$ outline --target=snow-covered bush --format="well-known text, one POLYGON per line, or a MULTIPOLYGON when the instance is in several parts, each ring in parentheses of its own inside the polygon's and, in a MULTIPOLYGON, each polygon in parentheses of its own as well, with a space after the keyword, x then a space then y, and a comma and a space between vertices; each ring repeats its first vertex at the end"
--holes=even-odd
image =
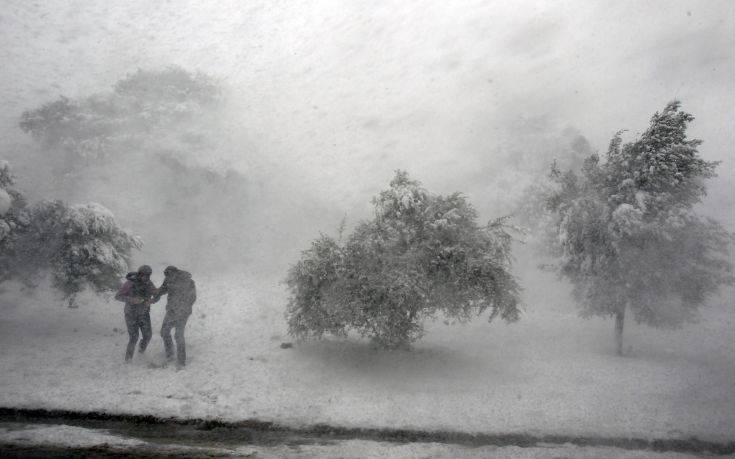
POLYGON ((289 271, 287 282, 291 292, 287 313, 290 334, 302 339, 330 334, 344 337, 351 328, 385 347, 405 346, 423 335, 422 321, 440 314, 457 321, 466 321, 490 308, 490 320, 499 315, 508 322, 519 319, 518 299, 519 287, 510 270, 510 238, 501 219, 480 227, 476 222, 476 212, 460 193, 444 196, 431 194, 399 170, 387 189, 374 198, 375 219, 359 225, 343 244, 323 234, 289 271))
POLYGON ((547 194, 547 203, 555 217, 550 245, 560 261, 560 273, 572 282, 582 315, 616 316, 617 353, 622 353, 622 335, 626 310, 631 310, 638 322, 654 326, 678 326, 697 317, 697 310, 719 287, 733 282, 732 267, 727 258, 727 250, 734 237, 715 221, 698 216, 692 208, 705 194, 704 180, 713 176, 717 163, 700 159, 697 148, 701 141, 686 139, 686 127, 694 118, 681 110, 679 102, 671 102, 662 113, 653 116, 649 127, 637 141, 623 145, 619 133, 611 142, 605 163, 595 155, 587 159, 580 175, 571 171, 564 173, 553 167, 551 175, 557 186, 547 194))

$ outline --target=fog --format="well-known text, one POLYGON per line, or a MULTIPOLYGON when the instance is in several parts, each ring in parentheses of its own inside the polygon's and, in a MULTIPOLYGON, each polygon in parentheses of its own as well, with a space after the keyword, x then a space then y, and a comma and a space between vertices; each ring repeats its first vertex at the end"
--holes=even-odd
MULTIPOLYGON (((19 186, 36 198, 61 196, 82 201, 100 201, 149 240, 139 257, 190 263, 197 257, 181 257, 167 227, 174 222, 155 221, 163 235, 144 228, 110 194, 122 192, 104 181, 60 194, 54 178, 39 174, 39 157, 27 153, 39 147, 17 127, 20 114, 63 96, 78 100, 112 91, 113 84, 139 69, 156 71, 171 66, 210 75, 223 90, 223 101, 207 130, 209 145, 179 158, 188 165, 246 181, 239 208, 222 208, 229 223, 241 231, 227 236, 247 247, 242 260, 276 272, 285 269, 320 231, 333 234, 343 217, 349 226, 371 215, 370 198, 386 185, 395 169, 405 169, 434 193, 464 192, 484 220, 512 212, 518 195, 544 172, 552 159, 569 153, 573 141, 583 135, 593 151, 604 152, 612 135, 622 129, 629 140, 646 128, 649 117, 672 99, 680 99, 685 110, 697 116, 689 135, 705 140, 700 150, 705 159, 723 161, 703 208, 732 228, 734 224, 732 193, 735 166, 731 122, 735 114, 731 77, 734 72, 735 6, 730 2, 522 2, 441 3, 405 1, 365 4, 330 1, 308 2, 168 2, 154 5, 141 1, 120 3, 71 1, 29 5, 25 2, 5 2, 0 21, 2 149, 19 177, 19 186)), ((171 198, 164 187, 142 177, 149 202, 171 198)), ((200 228, 190 227, 187 244, 208 240, 200 228)), ((221 202, 192 202, 192 214, 198 206, 221 206, 221 202)), ((187 234, 187 228, 177 227, 177 235, 187 234)), ((213 221, 206 232, 218 231, 213 221)), ((145 216, 139 201, 135 211, 145 216)))
MULTIPOLYGON (((232 213, 242 218, 247 244, 259 246, 259 264, 279 259, 279 269, 321 231, 332 233, 344 216, 348 225, 371 215, 370 198, 386 185, 395 169, 404 169, 434 192, 463 191, 486 219, 512 211, 513 198, 545 168, 551 159, 568 151, 573 135, 584 135, 594 150, 604 152, 613 133, 624 128, 629 139, 646 127, 651 114, 676 97, 697 117, 690 134, 705 141, 700 150, 706 160, 723 160, 705 208, 732 226, 733 134, 730 128, 735 108, 730 76, 734 73, 735 7, 731 2, 520 2, 433 3, 429 2, 383 2, 368 4, 336 2, 217 2, 168 2, 156 5, 137 1, 114 4, 104 2, 4 3, 0 29, 2 124, 4 149, 24 185, 34 180, 24 160, 29 138, 16 127, 21 113, 63 95, 75 99, 109 91, 115 82, 138 69, 155 70, 174 65, 189 71, 200 71, 216 79, 226 93, 213 134, 217 142, 194 155, 197 165, 240 172, 253 187, 246 206, 232 213)), ((99 193, 88 188, 79 199, 94 200, 99 193)), ((146 249, 162 258, 177 259, 174 254, 161 254, 149 245, 146 249)), ((150 200, 167 194, 152 188, 150 200)))

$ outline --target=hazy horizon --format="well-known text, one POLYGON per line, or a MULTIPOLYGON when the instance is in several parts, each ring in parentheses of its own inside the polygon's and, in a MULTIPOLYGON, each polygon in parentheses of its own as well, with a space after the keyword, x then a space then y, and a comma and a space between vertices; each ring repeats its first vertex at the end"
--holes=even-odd
POLYGON ((223 170, 231 168, 261 186, 263 200, 273 202, 272 212, 287 215, 277 223, 293 234, 266 242, 293 251, 321 232, 333 232, 343 216, 351 223, 370 216, 370 198, 386 186, 396 169, 406 170, 433 192, 465 192, 484 220, 508 212, 508 205, 575 133, 588 139, 593 151, 604 152, 611 137, 620 129, 628 141, 645 129, 652 114, 674 98, 682 101, 683 109, 696 117, 689 136, 705 140, 699 150, 706 160, 722 160, 704 207, 730 227, 734 225, 732 193, 735 173, 731 120, 735 118, 735 98, 728 75, 734 74, 735 4, 728 2, 572 2, 475 3, 381 2, 372 5, 331 1, 305 2, 200 2, 171 2, 156 5, 135 1, 34 4, 7 1, 0 20, 2 131, 7 155, 18 159, 31 140, 16 127, 21 113, 61 96, 83 98, 110 90, 114 83, 139 69, 158 70, 171 66, 205 73, 218 81, 225 92, 217 145, 198 156, 201 164, 223 170), (321 215, 300 215, 301 208, 323 210, 321 215))

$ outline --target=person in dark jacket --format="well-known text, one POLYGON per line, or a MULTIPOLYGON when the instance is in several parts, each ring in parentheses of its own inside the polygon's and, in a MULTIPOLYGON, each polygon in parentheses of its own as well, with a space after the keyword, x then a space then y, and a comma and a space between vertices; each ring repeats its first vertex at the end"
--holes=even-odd
POLYGON ((142 336, 139 347, 139 352, 144 353, 152 336, 152 329, 150 315, 150 307, 156 288, 150 279, 152 272, 151 266, 143 265, 135 272, 128 273, 126 281, 120 288, 115 296, 116 300, 125 302, 124 314, 129 338, 125 356, 125 362, 130 362, 133 356, 140 332, 142 336))
POLYGON ((176 357, 178 367, 184 367, 186 362, 185 339, 184 334, 187 321, 192 312, 193 305, 196 300, 196 287, 190 273, 179 269, 174 266, 169 266, 164 270, 165 280, 154 296, 153 303, 157 302, 163 294, 167 296, 166 312, 161 329, 161 334, 164 344, 167 360, 173 360, 174 354, 171 330, 174 329, 174 338, 176 342, 176 357))

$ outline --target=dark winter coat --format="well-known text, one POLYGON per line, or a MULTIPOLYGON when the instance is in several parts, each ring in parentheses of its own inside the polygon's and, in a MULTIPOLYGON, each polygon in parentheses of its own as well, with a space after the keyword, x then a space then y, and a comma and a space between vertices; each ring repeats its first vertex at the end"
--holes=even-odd
POLYGON ((187 317, 191 314, 193 305, 196 300, 196 287, 190 273, 182 270, 177 270, 165 276, 165 280, 155 295, 153 301, 154 303, 158 301, 162 295, 168 295, 166 309, 167 316, 177 319, 182 319, 187 317))
POLYGON ((138 298, 142 301, 136 304, 141 304, 147 300, 151 300, 156 292, 156 288, 150 279, 142 281, 134 271, 126 275, 126 281, 120 288, 115 296, 116 300, 125 302, 127 306, 134 303, 132 303, 133 298, 138 298))

